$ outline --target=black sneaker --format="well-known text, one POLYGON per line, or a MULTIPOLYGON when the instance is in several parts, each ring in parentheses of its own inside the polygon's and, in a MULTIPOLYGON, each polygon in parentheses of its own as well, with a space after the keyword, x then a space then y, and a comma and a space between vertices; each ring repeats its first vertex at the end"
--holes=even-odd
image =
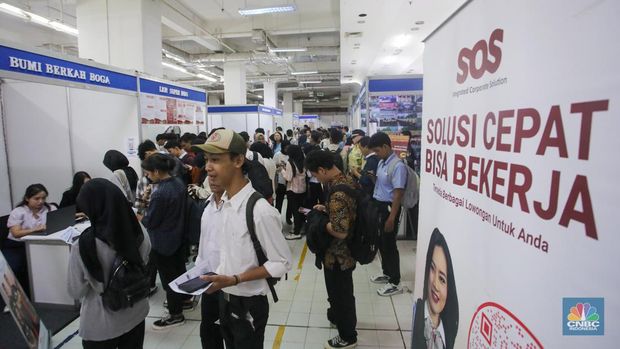
MULTIPOLYGON (((197 302, 194 301, 194 297, 191 298, 191 299, 183 301, 182 308, 184 311, 187 310, 191 311, 195 309, 196 305, 197 302)), ((168 308, 168 304, 167 300, 164 300, 163 306, 164 308, 168 308)))
POLYGON ((324 346, 325 349, 351 349, 356 347, 358 342, 354 341, 349 342, 344 340, 338 335, 333 338, 327 341, 324 346))
POLYGON ((181 326, 186 323, 185 322, 185 318, 182 314, 180 315, 171 316, 173 315, 167 315, 163 317, 159 320, 153 322, 152 326, 154 330, 163 330, 175 327, 181 326))
POLYGON ((285 237, 286 240, 297 240, 302 238, 301 234, 296 234, 292 232, 285 235, 285 237))

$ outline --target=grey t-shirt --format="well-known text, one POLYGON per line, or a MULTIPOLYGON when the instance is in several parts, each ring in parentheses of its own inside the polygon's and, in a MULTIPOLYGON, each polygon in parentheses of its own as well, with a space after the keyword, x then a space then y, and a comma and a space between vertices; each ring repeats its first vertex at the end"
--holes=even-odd
MULTIPOLYGON (((101 294, 104 289, 104 284, 97 281, 88 272, 80 256, 78 239, 72 246, 68 272, 68 292, 73 298, 81 301, 79 334, 84 340, 95 341, 101 341, 115 338, 126 333, 143 321, 148 314, 149 310, 148 298, 141 300, 132 307, 114 312, 103 307, 101 294)), ((104 282, 107 283, 111 273, 112 265, 116 257, 116 252, 98 238, 96 241, 97 255, 104 271, 104 282)), ((148 232, 142 227, 144 239, 139 250, 146 265, 151 248, 148 232)))

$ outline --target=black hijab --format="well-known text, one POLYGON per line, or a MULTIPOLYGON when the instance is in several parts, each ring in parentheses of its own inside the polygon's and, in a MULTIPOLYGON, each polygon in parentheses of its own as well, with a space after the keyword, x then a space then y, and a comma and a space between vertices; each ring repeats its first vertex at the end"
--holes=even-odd
POLYGON ((130 186, 131 190, 135 192, 137 186, 138 178, 137 174, 134 169, 129 166, 129 162, 126 156, 120 152, 116 150, 110 150, 105 153, 103 163, 105 166, 113 172, 120 169, 124 171, 130 186))
POLYGON ((98 178, 86 182, 82 187, 76 201, 81 210, 89 217, 92 226, 82 233, 80 239, 80 255, 88 271, 96 280, 103 282, 103 270, 96 252, 96 238, 101 240, 115 250, 117 254, 126 260, 137 265, 143 264, 139 251, 139 246, 144 238, 142 229, 135 215, 121 190, 109 180, 98 178))

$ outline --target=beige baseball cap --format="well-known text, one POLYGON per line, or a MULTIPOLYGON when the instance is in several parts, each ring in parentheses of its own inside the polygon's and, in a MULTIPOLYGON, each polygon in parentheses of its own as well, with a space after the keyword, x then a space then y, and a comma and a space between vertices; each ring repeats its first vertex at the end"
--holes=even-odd
POLYGON ((226 153, 245 154, 247 150, 247 146, 243 138, 237 133, 229 129, 221 129, 214 132, 207 140, 204 144, 195 145, 191 146, 194 151, 201 151, 206 153, 217 154, 226 153))

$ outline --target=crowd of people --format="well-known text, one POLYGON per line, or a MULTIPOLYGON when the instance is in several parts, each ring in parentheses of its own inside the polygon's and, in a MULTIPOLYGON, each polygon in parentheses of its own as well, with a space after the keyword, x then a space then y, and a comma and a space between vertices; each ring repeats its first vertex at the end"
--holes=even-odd
MULTIPOLYGON (((188 133, 181 136, 171 133, 157 135, 155 142, 147 139, 137 147, 142 169, 141 178, 120 151, 108 150, 102 162, 111 172, 106 179, 92 178, 85 172, 77 172, 69 189, 63 195, 59 207, 76 205, 76 211, 90 220, 91 227, 87 230, 92 242, 74 242, 69 265, 69 293, 82 303, 80 334, 85 348, 140 348, 144 339, 145 318, 149 309, 147 299, 138 300, 131 308, 114 311, 107 308, 100 296, 115 275, 112 267, 116 255, 135 265, 142 265, 149 282, 149 294, 157 293, 156 278, 158 273, 166 296, 167 314, 152 324, 156 331, 185 324, 184 311, 197 306, 193 296, 174 292, 168 285, 183 273, 194 255, 196 264, 204 264, 213 274, 201 276, 202 281, 212 284, 201 297, 202 324, 199 329, 204 348, 262 348, 269 311, 268 295, 278 299, 273 287, 274 279, 283 277, 291 268, 291 252, 286 240, 300 240, 309 230, 306 215, 311 210, 324 213, 324 228, 331 241, 317 264, 323 268, 329 305, 325 315, 338 330, 338 335, 324 343, 326 348, 354 348, 357 342, 355 301, 352 274, 357 264, 348 245, 356 218, 356 200, 347 191, 332 191, 333 187, 344 185, 367 194, 377 206, 383 223, 380 247, 382 273, 372 277, 371 282, 384 285, 377 289, 378 295, 387 297, 402 293, 399 256, 396 240, 403 196, 407 183, 407 161, 402 161, 394 153, 389 135, 379 132, 370 137, 362 130, 349 131, 348 127, 312 130, 305 127, 284 132, 279 126, 271 135, 260 127, 252 134, 220 128, 196 135, 188 133), (199 235, 194 239, 188 237, 188 210, 196 202, 200 202, 199 235), (249 179, 258 166, 265 173, 274 195, 265 195, 265 189, 249 179)), ((58 206, 48 203, 48 192, 42 184, 34 184, 27 188, 22 202, 11 212, 8 223, 9 237, 2 250, 23 287, 28 292, 27 261, 22 236, 45 230, 45 214, 58 206)))

